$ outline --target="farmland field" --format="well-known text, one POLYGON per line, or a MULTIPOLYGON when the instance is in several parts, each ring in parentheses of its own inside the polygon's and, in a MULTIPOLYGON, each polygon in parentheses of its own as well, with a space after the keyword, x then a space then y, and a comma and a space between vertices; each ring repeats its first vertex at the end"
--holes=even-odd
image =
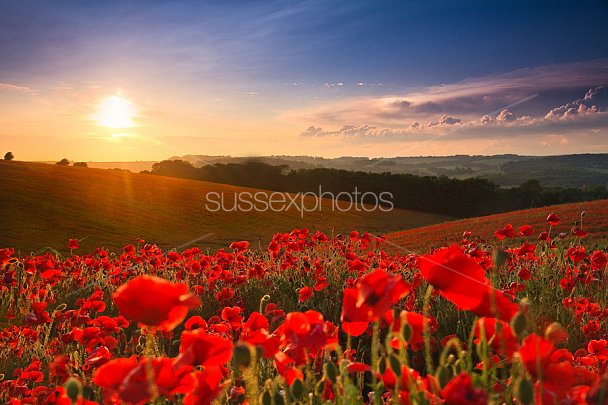
POLYGON ((547 212, 554 212, 563 220, 551 230, 555 236, 562 232, 569 233, 574 225, 581 225, 581 214, 585 213, 582 219, 584 229, 588 233, 587 241, 604 246, 608 237, 608 199, 588 202, 558 205, 492 215, 462 220, 445 222, 440 224, 392 233, 385 235, 389 241, 403 248, 424 254, 430 248, 443 246, 448 243, 458 240, 464 232, 470 231, 479 236, 486 237, 507 224, 518 226, 527 224, 536 229, 545 230, 546 224, 545 217, 547 212))
POLYGON ((248 240, 255 246, 268 243, 273 233, 305 226, 336 234, 347 232, 356 228, 378 234, 446 221, 448 217, 432 214, 403 210, 364 212, 346 212, 332 211, 325 201, 323 210, 304 213, 304 217, 292 207, 286 212, 211 212, 205 208, 205 195, 210 192, 225 193, 227 206, 232 207, 235 193, 262 191, 219 184, 131 173, 127 171, 58 166, 45 164, 0 161, 0 176, 3 184, 0 190, 0 245, 10 246, 25 254, 46 247, 65 250, 65 241, 70 238, 82 239, 81 245, 88 250, 101 246, 112 249, 119 249, 126 243, 142 238, 163 248, 173 248, 205 235, 209 235, 202 243, 203 247, 224 248, 234 239, 248 240))
POLYGON ((191 1, 96 1, 0 1, 0 405, 608 405, 608 23, 608 1, 325 1, 319 0, 191 1))
MULTIPOLYGON (((0 401, 11 404, 139 404, 150 403, 191 404, 378 403, 447 404, 528 403, 606 404, 608 399, 607 287, 607 254, 594 248, 603 229, 592 219, 605 217, 605 201, 581 206, 551 207, 551 211, 512 213, 502 217, 518 224, 515 228, 502 224, 494 229, 488 219, 466 223, 471 233, 455 237, 451 246, 436 249, 432 255, 390 254, 392 242, 356 231, 334 238, 304 228, 277 234, 260 250, 241 240, 210 255, 197 247, 166 252, 151 244, 127 244, 117 255, 100 248, 87 252, 75 239, 65 242, 72 253, 64 257, 50 253, 21 257, 9 248, 0 250, 2 302, 0 306, 0 401), (577 227, 561 235, 555 233, 582 207, 591 227, 577 227), (498 254, 491 246, 513 246, 498 254)), ((420 238, 430 233, 428 228, 417 233, 420 238)))

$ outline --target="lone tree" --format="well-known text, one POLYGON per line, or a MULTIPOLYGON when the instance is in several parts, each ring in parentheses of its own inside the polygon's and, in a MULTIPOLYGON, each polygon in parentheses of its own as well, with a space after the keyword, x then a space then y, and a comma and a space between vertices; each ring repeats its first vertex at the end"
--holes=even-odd
POLYGON ((64 166, 68 166, 70 163, 70 162, 67 158, 63 158, 63 159, 56 163, 56 165, 64 166))
POLYGON ((9 161, 13 160, 14 159, 14 155, 11 151, 7 152, 4 156, 4 160, 9 161))
POLYGON ((76 162, 72 165, 75 167, 86 167, 84 168, 88 167, 87 163, 85 162, 76 162))

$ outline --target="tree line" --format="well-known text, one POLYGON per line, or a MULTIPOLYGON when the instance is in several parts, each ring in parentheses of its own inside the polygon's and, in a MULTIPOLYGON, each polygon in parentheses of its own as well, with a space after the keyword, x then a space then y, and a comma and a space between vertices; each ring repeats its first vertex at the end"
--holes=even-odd
POLYGON ((337 194, 341 192, 352 193, 357 189, 361 193, 371 192, 377 194, 387 192, 392 193, 392 202, 395 208, 416 210, 458 217, 471 217, 514 210, 564 203, 586 201, 608 198, 608 191, 604 184, 583 189, 569 188, 543 187, 537 180, 527 180, 517 187, 503 188, 488 180, 479 178, 459 179, 431 176, 419 176, 407 174, 377 173, 321 168, 292 170, 287 165, 277 166, 253 161, 241 164, 217 164, 195 167, 187 161, 177 160, 166 160, 153 165, 152 170, 142 172, 152 174, 213 182, 292 193, 305 192, 318 193, 320 186, 322 191, 337 194))

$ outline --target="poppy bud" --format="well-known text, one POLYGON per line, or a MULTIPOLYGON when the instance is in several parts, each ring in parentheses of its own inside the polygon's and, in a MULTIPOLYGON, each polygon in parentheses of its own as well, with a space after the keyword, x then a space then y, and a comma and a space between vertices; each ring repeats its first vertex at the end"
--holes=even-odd
POLYGON ((236 367, 241 367, 246 368, 250 366, 251 362, 252 355, 251 351, 251 347, 249 344, 240 342, 234 347, 233 352, 233 360, 236 367))
POLYGON ((327 377, 332 383, 336 383, 337 379, 338 371, 336 364, 331 362, 327 362, 325 366, 325 372, 327 377))
POLYGON ((385 372, 387 368, 387 364, 386 359, 387 358, 383 357, 379 360, 378 366, 378 370, 382 376, 385 372))
POLYGON ((556 345, 562 343, 568 339, 568 333, 564 327, 560 324, 556 322, 552 322, 546 329, 545 332, 545 338, 549 340, 556 345))
POLYGON ((533 403, 534 396, 533 387, 531 381, 524 377, 519 382, 517 386, 517 397, 520 402, 525 405, 533 403))
POLYGON ((292 394, 295 398, 301 398, 304 392, 304 387, 302 382, 300 379, 296 379, 293 383, 290 389, 292 394))
POLYGON ((409 342, 412 336, 412 330, 411 326, 406 324, 403 329, 403 335, 406 342, 409 342))
POLYGON ((449 368, 442 365, 443 366, 439 366, 435 374, 436 379, 438 380, 440 385, 442 388, 446 386, 450 381, 452 378, 452 376, 449 368))
POLYGON ((500 249, 495 249, 493 252, 493 260, 495 268, 499 268, 505 264, 508 259, 508 255, 504 250, 500 249))
POLYGON ((82 395, 82 386, 81 382, 77 379, 73 377, 71 377, 64 383, 64 387, 66 391, 67 396, 70 398, 72 403, 76 403, 82 395))
POLYGON ((522 302, 520 306, 520 311, 515 315, 511 321, 511 326, 513 330, 518 337, 522 338, 526 332, 528 324, 527 319, 525 314, 525 310, 527 305, 526 303, 522 302))
POLYGON ((398 378, 399 377, 401 376, 401 365, 399 360, 396 356, 392 355, 389 358, 390 367, 398 378))
POLYGON ((262 401, 261 399, 262 405, 272 405, 272 398, 270 392, 266 390, 262 395, 262 401))
POLYGON ((315 393, 316 391, 317 395, 321 395, 324 392, 325 388, 325 380, 323 379, 319 381, 315 388, 315 393))
POLYGON ((281 391, 277 391, 274 395, 274 401, 275 405, 284 405, 285 403, 283 396, 281 393, 281 391))

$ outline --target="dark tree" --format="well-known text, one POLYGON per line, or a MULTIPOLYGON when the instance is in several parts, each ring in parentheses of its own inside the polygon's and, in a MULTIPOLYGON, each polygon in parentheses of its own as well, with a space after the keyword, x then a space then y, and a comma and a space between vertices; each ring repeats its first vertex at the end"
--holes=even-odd
POLYGON ((70 162, 67 158, 63 158, 63 159, 56 163, 56 165, 65 166, 69 166, 70 162))
POLYGON ((14 156, 12 152, 7 152, 4 156, 4 160, 9 161, 13 160, 14 158, 14 156))
POLYGON ((85 162, 76 162, 72 165, 75 167, 86 167, 84 168, 88 167, 87 163, 85 162))

